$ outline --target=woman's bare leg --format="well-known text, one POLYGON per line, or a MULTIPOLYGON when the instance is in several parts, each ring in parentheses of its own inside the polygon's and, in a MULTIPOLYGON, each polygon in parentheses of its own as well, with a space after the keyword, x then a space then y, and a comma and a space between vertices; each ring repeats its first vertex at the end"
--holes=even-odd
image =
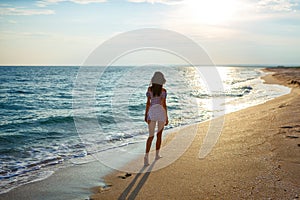
POLYGON ((152 143, 154 136, 149 136, 146 143, 146 151, 144 159, 144 164, 145 166, 149 165, 149 157, 148 159, 149 152, 151 148, 152 143))
POLYGON ((146 156, 148 156, 148 154, 151 148, 152 143, 154 136, 149 136, 146 143, 146 156))
POLYGON ((159 155, 159 151, 161 147, 162 139, 162 133, 164 128, 164 124, 166 123, 163 122, 158 122, 158 130, 157 134, 156 149, 156 159, 158 159, 162 157, 159 155))
POLYGON ((152 143, 154 137, 154 133, 155 129, 156 121, 151 121, 148 123, 149 135, 149 136, 146 143, 146 148, 144 160, 144 165, 149 165, 149 162, 148 155, 150 151, 152 143))

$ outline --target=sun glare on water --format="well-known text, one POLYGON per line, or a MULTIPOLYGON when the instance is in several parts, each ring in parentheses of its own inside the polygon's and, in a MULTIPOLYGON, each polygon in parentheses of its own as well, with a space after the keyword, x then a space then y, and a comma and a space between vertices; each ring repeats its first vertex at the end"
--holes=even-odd
POLYGON ((212 25, 217 24, 227 23, 236 16, 236 13, 238 5, 236 0, 187 0, 184 7, 183 6, 184 11, 190 18, 190 20, 197 23, 212 24, 212 25))

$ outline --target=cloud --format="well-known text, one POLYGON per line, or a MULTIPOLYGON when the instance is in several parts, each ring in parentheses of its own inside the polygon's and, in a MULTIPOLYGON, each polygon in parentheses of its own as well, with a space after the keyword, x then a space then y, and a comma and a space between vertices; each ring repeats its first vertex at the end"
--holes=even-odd
POLYGON ((7 40, 14 39, 12 40, 25 39, 34 39, 49 38, 53 37, 50 33, 40 32, 25 32, 7 31, 0 31, 0 34, 1 40, 7 40))
POLYGON ((56 13, 52 10, 45 10, 37 9, 39 10, 30 9, 16 8, 10 7, 6 7, 4 8, 0 8, 0 15, 21 15, 25 16, 34 15, 49 15, 54 14, 56 13))
POLYGON ((287 12, 296 11, 296 8, 298 5, 299 4, 294 1, 290 0, 260 0, 257 5, 257 6, 259 10, 268 11, 283 12, 287 12))
POLYGON ((173 5, 182 3, 186 0, 128 0, 128 2, 137 3, 150 3, 152 4, 157 3, 169 5, 173 5))
POLYGON ((38 0, 36 5, 40 7, 45 7, 52 4, 55 4, 63 2, 70 2, 78 4, 82 4, 99 3, 103 3, 107 1, 105 0, 40 0, 39 2, 38 0))

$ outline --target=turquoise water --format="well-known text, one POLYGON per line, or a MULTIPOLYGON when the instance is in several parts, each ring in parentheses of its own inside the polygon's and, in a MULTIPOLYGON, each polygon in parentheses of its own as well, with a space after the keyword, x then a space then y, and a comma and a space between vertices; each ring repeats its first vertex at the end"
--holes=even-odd
MULTIPOLYGON (((87 148, 90 144, 80 139, 75 126, 73 116, 74 111, 72 105, 73 98, 72 94, 79 67, 10 67, 0 67, 0 161, 1 165, 0 174, 0 193, 4 193, 15 187, 51 176, 53 172, 67 166, 71 166, 76 163, 76 159, 81 160, 97 152, 146 141, 147 135, 147 127, 144 121, 144 113, 147 88, 152 75, 158 69, 164 72, 167 80, 165 87, 168 92, 167 100, 170 122, 166 129, 170 129, 189 124, 207 120, 212 117, 213 109, 210 102, 214 95, 209 92, 203 79, 198 73, 196 68, 184 66, 174 67, 170 70, 166 68, 148 68, 137 73, 129 79, 126 77, 131 73, 132 67, 113 67, 107 68, 97 83, 97 88, 95 92, 96 105, 93 111, 104 134, 92 135, 90 143, 97 144, 97 148, 92 151, 87 148), (129 96, 122 100, 124 94, 129 96)), ((284 87, 264 84, 260 78, 264 73, 259 68, 243 67, 218 67, 225 91, 218 92, 219 98, 226 98, 226 113, 231 112, 267 101, 278 96, 288 93, 289 89, 284 87)), ((86 121, 91 120, 89 116, 77 116, 86 121)))

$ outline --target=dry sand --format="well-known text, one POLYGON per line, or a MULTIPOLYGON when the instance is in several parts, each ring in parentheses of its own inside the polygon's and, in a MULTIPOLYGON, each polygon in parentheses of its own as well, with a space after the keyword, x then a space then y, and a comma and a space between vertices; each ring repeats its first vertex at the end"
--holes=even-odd
POLYGON ((276 73, 263 78, 269 83, 282 84, 292 88, 291 93, 259 105, 226 115, 221 137, 209 155, 203 159, 198 159, 199 150, 208 127, 208 122, 200 123, 197 135, 191 146, 178 160, 167 167, 153 172, 133 174, 123 179, 118 176, 127 174, 123 172, 115 172, 105 178, 107 184, 106 188, 101 187, 95 188, 95 194, 90 197, 94 200, 101 199, 185 199, 298 199, 300 195, 300 74, 300 68, 277 68, 268 70, 276 73))

